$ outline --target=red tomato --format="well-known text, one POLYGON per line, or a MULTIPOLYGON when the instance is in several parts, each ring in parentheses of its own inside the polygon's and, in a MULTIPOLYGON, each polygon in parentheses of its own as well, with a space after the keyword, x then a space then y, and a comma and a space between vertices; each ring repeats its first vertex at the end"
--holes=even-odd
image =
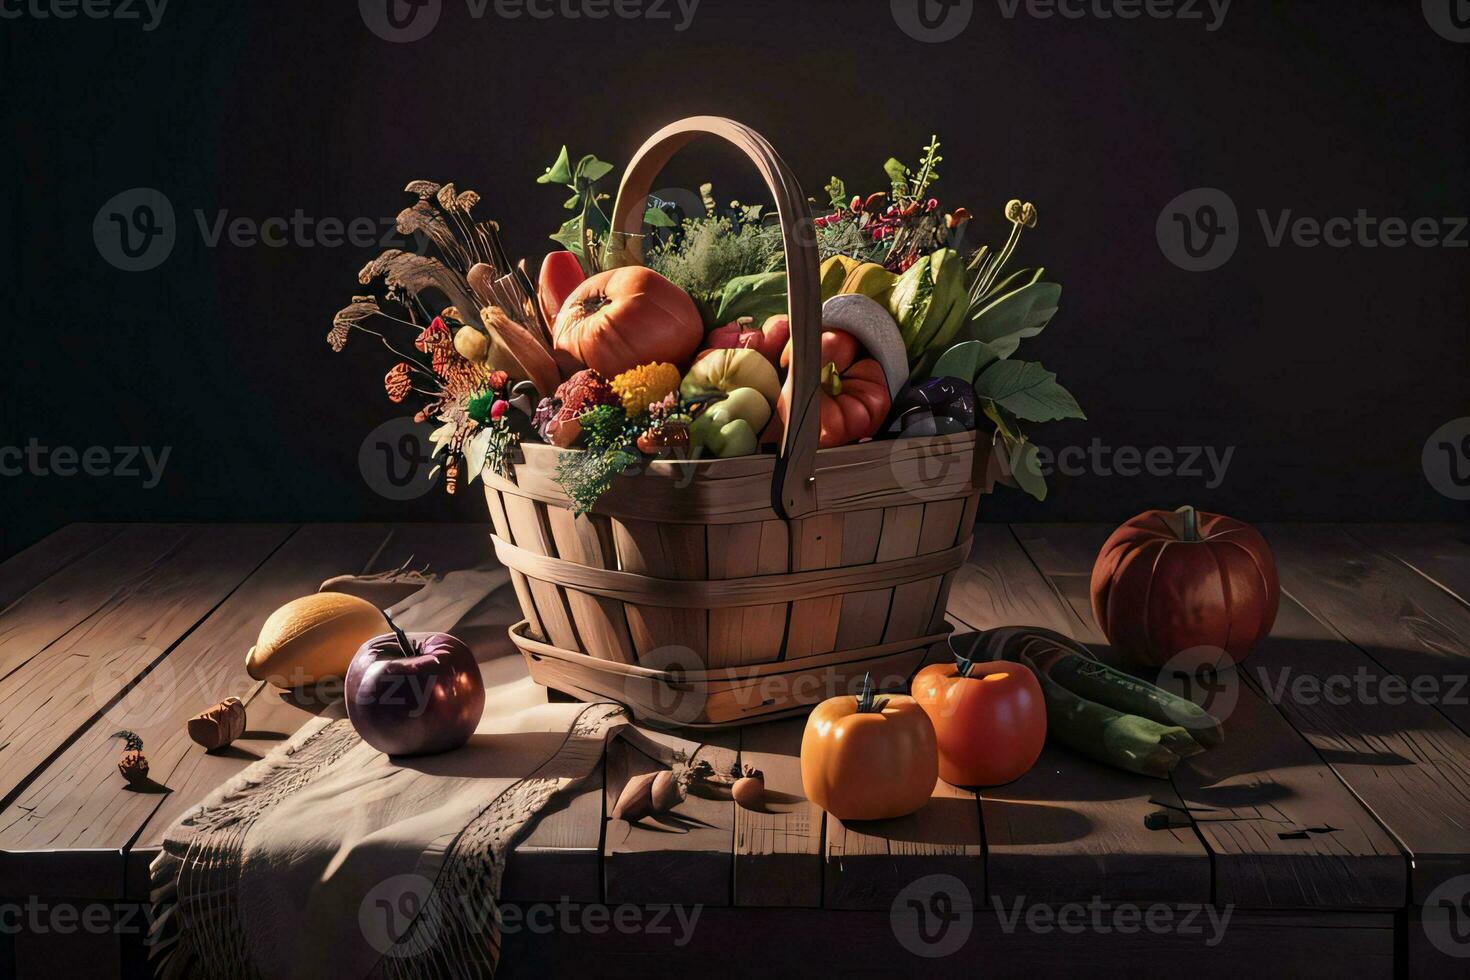
POLYGON ((1011 782, 1032 768, 1042 749, 1047 729, 1046 708, 1039 682, 1025 665, 1003 661, 975 663, 966 675, 955 663, 934 664, 921 670, 913 680, 912 695, 932 721, 937 736, 940 777, 956 786, 988 786, 1011 782))

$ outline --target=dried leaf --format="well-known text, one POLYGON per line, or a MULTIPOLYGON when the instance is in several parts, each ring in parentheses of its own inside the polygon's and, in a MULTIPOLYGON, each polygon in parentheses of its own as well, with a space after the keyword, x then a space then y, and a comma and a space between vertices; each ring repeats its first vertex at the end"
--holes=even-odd
POLYGON ((358 280, 365 285, 380 275, 390 288, 402 288, 416 297, 427 292, 437 292, 447 302, 429 306, 454 306, 473 326, 481 326, 474 318, 479 307, 463 277, 435 259, 395 249, 384 252, 360 271, 358 280))
POLYGON ((434 196, 439 189, 440 185, 436 182, 421 180, 416 180, 410 182, 405 188, 405 192, 415 194, 422 198, 426 198, 434 196))
POLYGON ((377 299, 371 296, 355 296, 351 305, 338 312, 334 317, 332 329, 329 333, 327 339, 333 350, 340 353, 346 345, 351 329, 364 319, 381 312, 377 299))

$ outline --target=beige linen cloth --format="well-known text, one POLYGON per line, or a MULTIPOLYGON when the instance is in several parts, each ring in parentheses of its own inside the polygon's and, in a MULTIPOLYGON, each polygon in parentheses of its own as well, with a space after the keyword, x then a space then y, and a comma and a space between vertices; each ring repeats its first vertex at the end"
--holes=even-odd
MULTIPOLYGON (((507 852, 543 812, 556 807, 598 767, 608 739, 621 734, 664 763, 667 750, 637 734, 618 705, 549 703, 506 638, 506 626, 521 618, 505 570, 496 568, 454 572, 429 583, 393 607, 394 618, 408 631, 450 630, 474 647, 487 686, 486 710, 476 733, 464 748, 437 756, 392 760, 360 740, 338 703, 264 758, 221 787, 171 828, 152 867, 155 961, 161 977, 474 977, 494 975, 499 949, 495 910, 507 852)), ((333 590, 356 591, 350 581, 333 580, 333 590)))

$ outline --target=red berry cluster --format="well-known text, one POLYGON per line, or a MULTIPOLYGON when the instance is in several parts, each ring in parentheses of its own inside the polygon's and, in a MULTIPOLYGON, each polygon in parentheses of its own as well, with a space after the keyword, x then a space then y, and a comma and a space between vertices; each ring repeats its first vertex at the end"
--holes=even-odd
POLYGON ((931 214, 939 208, 939 202, 931 197, 921 206, 917 200, 904 205, 888 204, 888 195, 880 192, 869 196, 866 200, 859 196, 854 196, 848 208, 839 208, 832 214, 814 218, 814 224, 819 228, 832 226, 844 221, 856 221, 875 243, 891 240, 903 224, 923 214, 931 214))

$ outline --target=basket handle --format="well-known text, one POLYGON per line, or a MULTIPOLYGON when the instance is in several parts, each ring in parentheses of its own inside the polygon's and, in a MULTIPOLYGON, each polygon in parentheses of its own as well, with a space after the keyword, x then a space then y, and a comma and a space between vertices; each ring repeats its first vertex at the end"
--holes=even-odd
POLYGON ((675 153, 700 136, 718 136, 743 151, 759 170, 774 199, 782 229, 786 263, 792 350, 790 373, 792 392, 787 422, 773 475, 772 500, 775 511, 788 520, 814 511, 817 505, 814 472, 820 432, 820 414, 818 405, 821 311, 819 260, 813 224, 806 198, 790 169, 762 136, 743 124, 722 117, 695 116, 670 124, 653 135, 636 153, 623 176, 613 214, 609 251, 620 258, 619 264, 642 264, 641 231, 648 197, 657 176, 675 153))

